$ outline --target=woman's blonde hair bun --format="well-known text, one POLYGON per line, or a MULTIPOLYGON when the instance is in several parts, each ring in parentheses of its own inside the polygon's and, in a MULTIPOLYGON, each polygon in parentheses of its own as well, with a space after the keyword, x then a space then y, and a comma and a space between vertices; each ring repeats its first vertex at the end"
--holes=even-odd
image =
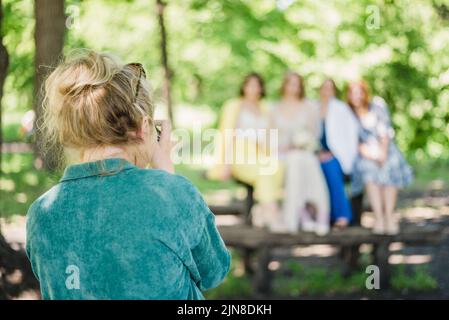
POLYGON ((38 129, 43 130, 48 144, 58 144, 65 147, 79 149, 93 147, 101 145, 117 145, 138 142, 140 138, 128 133, 140 130, 141 120, 147 115, 152 123, 154 109, 150 93, 149 82, 137 72, 135 68, 121 63, 119 59, 109 54, 101 53, 86 49, 77 49, 69 54, 67 58, 46 79, 44 88, 45 92, 43 110, 42 125, 38 129), (139 85, 137 98, 136 91, 139 85))

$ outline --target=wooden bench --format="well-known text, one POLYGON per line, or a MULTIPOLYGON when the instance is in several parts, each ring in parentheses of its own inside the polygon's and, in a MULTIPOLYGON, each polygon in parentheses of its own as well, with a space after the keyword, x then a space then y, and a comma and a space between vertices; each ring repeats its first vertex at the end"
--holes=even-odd
POLYGON ((360 227, 350 227, 340 230, 331 231, 327 236, 318 236, 313 233, 299 232, 295 234, 274 234, 265 229, 250 226, 243 224, 230 226, 219 226, 219 230, 226 244, 226 245, 240 249, 246 252, 252 252, 256 253, 256 265, 253 276, 253 286, 256 297, 260 297, 269 296, 271 292, 272 271, 269 270, 268 265, 271 261, 273 249, 277 247, 289 247, 307 245, 326 244, 339 246, 343 248, 354 247, 358 249, 361 244, 372 244, 374 249, 372 253, 374 260, 374 264, 378 266, 380 270, 380 282, 381 288, 388 288, 390 277, 390 270, 388 261, 390 254, 389 245, 394 242, 400 242, 409 245, 420 245, 437 244, 443 239, 444 235, 443 228, 435 225, 429 225, 421 227, 410 225, 403 227, 400 234, 392 236, 382 235, 375 235, 368 229, 360 227))
MULTIPOLYGON (((252 226, 252 222, 251 209, 255 203, 253 186, 234 178, 235 182, 246 189, 246 196, 243 202, 241 201, 233 201, 232 204, 225 206, 215 206, 211 205, 210 208, 213 213, 217 215, 240 215, 245 225, 252 226)), ((346 267, 344 273, 347 274, 351 273, 356 266, 359 256, 359 245, 341 246, 341 255, 346 267)), ((363 210, 363 193, 354 196, 350 199, 353 213, 352 226, 361 226, 361 217, 363 210)), ((252 274, 254 271, 250 262, 255 250, 251 248, 241 248, 241 254, 244 264, 245 272, 252 274)), ((345 175, 345 182, 350 184, 350 177, 345 175)))

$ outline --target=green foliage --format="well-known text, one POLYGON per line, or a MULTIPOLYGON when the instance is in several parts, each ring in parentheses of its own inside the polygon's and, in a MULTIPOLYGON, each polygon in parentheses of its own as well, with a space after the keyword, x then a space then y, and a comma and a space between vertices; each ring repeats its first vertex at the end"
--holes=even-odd
MULTIPOLYGON (((342 90, 349 80, 362 77, 368 80, 374 93, 384 97, 390 106, 399 144, 409 157, 418 159, 449 157, 449 59, 445 45, 449 39, 449 2, 445 0, 407 0, 398 1, 382 0, 340 1, 210 0, 168 1, 166 13, 169 47, 169 61, 174 72, 173 91, 175 104, 207 105, 216 109, 227 99, 236 95, 243 76, 253 70, 260 72, 266 79, 269 99, 276 99, 282 76, 287 69, 297 70, 306 77, 308 96, 315 97, 317 89, 324 76, 333 76, 342 90), (378 28, 368 27, 373 15, 372 8, 379 11, 380 24, 378 28)), ((66 0, 66 8, 75 5, 79 13, 73 16, 77 26, 66 30, 66 52, 77 47, 86 47, 115 53, 127 61, 141 61, 147 69, 157 96, 160 97, 163 75, 160 61, 159 32, 154 1, 138 0, 104 0, 92 1, 66 0)), ((31 109, 33 97, 34 48, 33 39, 33 1, 4 0, 5 15, 4 28, 6 44, 11 56, 11 66, 5 89, 4 113, 31 109)), ((73 12, 66 12, 72 18, 73 12)))
POLYGON ((25 1, 3 0, 4 12, 4 19, 3 23, 4 41, 10 57, 8 75, 6 79, 2 104, 3 114, 7 115, 8 113, 15 112, 19 110, 23 112, 32 108, 33 94, 34 60, 34 40, 33 36, 34 28, 33 5, 31 1, 25 1))
POLYGON ((34 158, 32 153, 16 154, 4 154, 3 167, 4 173, 0 178, 0 216, 7 218, 17 215, 25 215, 32 202, 52 186, 59 180, 59 175, 46 172, 42 170, 36 170, 34 166, 34 158))

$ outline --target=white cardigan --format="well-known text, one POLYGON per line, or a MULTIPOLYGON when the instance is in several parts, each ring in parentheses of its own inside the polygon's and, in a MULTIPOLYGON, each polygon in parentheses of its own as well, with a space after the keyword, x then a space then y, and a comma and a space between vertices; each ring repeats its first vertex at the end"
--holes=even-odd
POLYGON ((325 127, 327 143, 330 150, 339 162, 345 174, 351 174, 353 167, 358 151, 358 135, 359 125, 355 115, 347 104, 340 100, 334 98, 329 103, 328 110, 325 121, 325 127))

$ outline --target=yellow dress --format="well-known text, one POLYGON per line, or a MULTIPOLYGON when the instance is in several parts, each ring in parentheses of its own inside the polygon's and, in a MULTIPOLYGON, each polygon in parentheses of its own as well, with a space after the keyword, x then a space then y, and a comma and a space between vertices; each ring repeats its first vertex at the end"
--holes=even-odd
MULTIPOLYGON (((244 115, 241 109, 242 99, 234 99, 225 103, 222 109, 219 127, 219 135, 216 140, 215 153, 215 161, 214 165, 208 172, 209 179, 220 179, 227 166, 231 166, 231 172, 233 177, 254 187, 255 197, 260 203, 266 203, 276 201, 281 197, 282 189, 283 169, 277 158, 272 156, 269 150, 264 143, 259 143, 259 139, 255 139, 248 133, 255 132, 249 128, 239 128, 239 121, 244 115)), ((262 115, 268 122, 268 117, 265 107, 262 105, 261 109, 262 115)), ((261 127, 252 129, 263 129, 261 127)), ((267 125, 264 129, 269 129, 267 125)), ((250 117, 247 113, 245 116, 250 117)))

